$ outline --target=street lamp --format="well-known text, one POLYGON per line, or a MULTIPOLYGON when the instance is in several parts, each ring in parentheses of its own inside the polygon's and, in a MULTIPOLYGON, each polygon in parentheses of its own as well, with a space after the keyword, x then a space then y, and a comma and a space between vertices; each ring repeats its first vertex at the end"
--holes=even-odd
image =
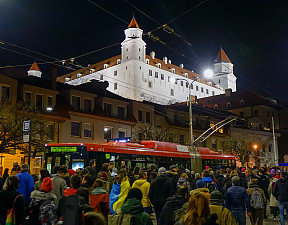
POLYGON ((254 144, 253 147, 255 151, 257 150, 258 146, 259 145, 254 144))

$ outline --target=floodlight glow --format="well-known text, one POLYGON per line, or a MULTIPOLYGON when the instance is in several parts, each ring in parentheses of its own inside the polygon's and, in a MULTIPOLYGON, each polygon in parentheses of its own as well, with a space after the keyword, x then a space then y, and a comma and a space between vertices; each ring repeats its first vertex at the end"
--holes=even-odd
POLYGON ((214 74, 212 70, 210 69, 206 69, 204 72, 204 76, 208 78, 211 78, 214 74))
POLYGON ((170 80, 173 85, 176 81, 176 79, 172 77, 171 78, 170 80))
POLYGON ((47 111, 52 111, 54 109, 51 107, 47 107, 47 111))

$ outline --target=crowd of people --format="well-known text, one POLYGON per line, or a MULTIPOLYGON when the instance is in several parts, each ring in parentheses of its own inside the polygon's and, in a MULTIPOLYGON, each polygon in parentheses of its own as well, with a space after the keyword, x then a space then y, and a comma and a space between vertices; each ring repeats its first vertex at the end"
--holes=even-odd
POLYGON ((5 169, 4 173, 0 180, 0 225, 8 224, 31 225, 53 225, 57 224, 82 225, 124 225, 128 224, 143 225, 152 225, 154 216, 158 225, 237 225, 246 225, 246 214, 252 225, 256 224, 261 225, 269 212, 273 215, 273 219, 277 222, 279 214, 281 225, 285 224, 284 210, 288 211, 288 173, 277 168, 238 168, 234 169, 218 167, 214 169, 206 167, 201 174, 185 169, 179 168, 175 165, 170 166, 169 170, 163 167, 157 168, 153 165, 143 169, 139 167, 128 168, 123 164, 120 168, 116 168, 114 163, 104 163, 101 170, 97 172, 96 161, 91 161, 88 167, 74 171, 66 166, 54 166, 52 175, 45 169, 41 170, 39 176, 31 175, 27 163, 20 166, 15 163, 9 177, 9 170, 5 169), (271 209, 267 212, 268 205, 271 209))

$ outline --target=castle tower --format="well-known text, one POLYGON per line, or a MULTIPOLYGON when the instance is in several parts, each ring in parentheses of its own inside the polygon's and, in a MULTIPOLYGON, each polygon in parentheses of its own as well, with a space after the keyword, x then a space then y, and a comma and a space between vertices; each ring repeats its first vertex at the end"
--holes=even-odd
POLYGON ((34 62, 29 70, 28 72, 27 70, 28 76, 33 76, 41 78, 42 73, 39 68, 36 62, 34 62))
POLYGON ((142 38, 143 30, 140 29, 138 24, 135 18, 133 17, 128 27, 125 31, 125 40, 121 43, 122 47, 122 52, 121 54, 122 62, 125 62, 131 60, 136 60, 140 61, 145 62, 146 50, 146 44, 143 40, 142 38))
POLYGON ((224 90, 228 89, 232 89, 233 92, 237 91, 236 90, 236 81, 237 79, 233 72, 233 65, 231 61, 226 54, 222 48, 222 46, 220 50, 221 51, 219 51, 215 61, 217 62, 214 65, 214 75, 212 78, 212 79, 218 86, 224 90))

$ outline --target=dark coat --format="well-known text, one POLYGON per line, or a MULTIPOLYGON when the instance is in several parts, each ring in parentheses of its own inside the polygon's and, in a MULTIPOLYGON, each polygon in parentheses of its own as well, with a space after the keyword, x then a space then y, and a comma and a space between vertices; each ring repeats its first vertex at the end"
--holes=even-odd
POLYGON ((150 188, 148 196, 151 201, 153 205, 155 210, 161 210, 165 204, 168 198, 172 196, 173 194, 173 187, 174 187, 173 183, 170 179, 165 176, 163 176, 161 175, 153 180, 150 186, 150 188))
POLYGON ((241 173, 243 172, 239 173, 238 175, 240 179, 240 184, 243 188, 247 189, 248 188, 246 178, 245 173, 241 173))
POLYGON ((273 189, 273 195, 276 196, 276 199, 281 202, 288 202, 288 179, 286 179, 282 178, 277 181, 276 182, 273 189))
POLYGON ((249 197, 246 191, 243 187, 237 185, 233 185, 233 186, 227 189, 225 196, 225 207, 229 209, 231 211, 237 210, 238 211, 246 211, 246 207, 248 212, 251 212, 251 208, 249 200, 249 197))
POLYGON ((167 171, 167 176, 173 183, 173 193, 174 195, 177 191, 177 183, 180 177, 180 176, 177 172, 171 171, 167 171))
MULTIPOLYGON (((0 191, 0 225, 2 221, 6 221, 7 211, 13 207, 13 204, 15 199, 20 193, 15 190, 3 190, 5 191, 0 191)), ((14 207, 16 219, 16 224, 22 224, 25 219, 25 205, 23 196, 19 196, 15 202, 14 207)))
POLYGON ((175 221, 175 214, 176 210, 180 209, 186 201, 188 200, 183 197, 180 195, 176 194, 169 198, 168 198, 166 203, 163 208, 161 212, 159 223, 159 225, 174 225, 175 221))

